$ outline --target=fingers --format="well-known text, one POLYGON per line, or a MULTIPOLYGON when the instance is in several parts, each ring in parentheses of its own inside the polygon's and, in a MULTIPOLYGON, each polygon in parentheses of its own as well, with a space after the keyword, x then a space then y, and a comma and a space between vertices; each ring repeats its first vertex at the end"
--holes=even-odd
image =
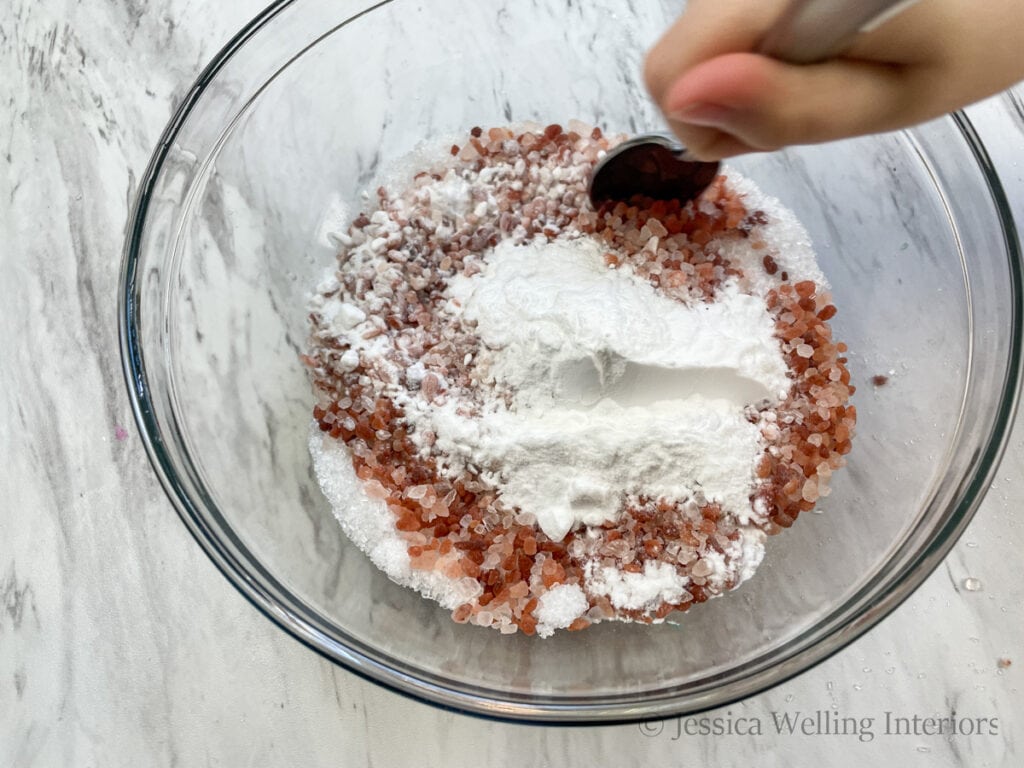
POLYGON ((644 72, 648 89, 691 154, 700 159, 719 159, 753 151, 771 150, 793 143, 813 143, 904 125, 922 111, 903 91, 909 79, 906 68, 860 60, 835 60, 815 66, 793 66, 751 53, 789 0, 691 0, 685 12, 648 54, 644 72))
POLYGON ((984 7, 959 0, 928 0, 920 3, 859 38, 844 57, 811 66, 792 66, 751 53, 789 0, 690 0, 685 12, 648 55, 644 75, 649 90, 690 152, 701 159, 718 159, 751 151, 775 149, 788 144, 815 143, 856 135, 896 129, 937 116, 1001 90, 1024 76, 1024 26, 1012 22, 1019 15, 1021 0, 986 0, 984 7))
POLYGON ((701 159, 719 159, 748 151, 771 150, 790 144, 816 143, 849 136, 891 129, 927 118, 927 106, 915 95, 914 80, 902 67, 841 59, 814 66, 789 65, 752 53, 729 53, 698 64, 665 90, 660 103, 671 125, 693 155, 701 159))
POLYGON ((726 53, 749 51, 754 49, 764 32, 781 11, 786 0, 690 0, 683 15, 676 21, 648 54, 645 62, 644 75, 647 88, 656 102, 660 104, 664 95, 679 76, 698 63, 726 53))

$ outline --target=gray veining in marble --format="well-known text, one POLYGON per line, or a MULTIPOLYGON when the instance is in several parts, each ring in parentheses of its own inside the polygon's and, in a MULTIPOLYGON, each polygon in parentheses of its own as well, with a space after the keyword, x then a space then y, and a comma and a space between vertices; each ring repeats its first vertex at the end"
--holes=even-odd
MULTIPOLYGON (((762 721, 765 735, 687 736, 684 722, 596 728, 545 728, 491 723, 441 711, 391 694, 327 663, 276 628, 234 591, 187 535, 149 468, 130 416, 118 362, 115 305, 118 267, 128 209, 151 150, 174 106, 217 47, 262 7, 262 0, 142 2, 138 0, 7 0, 0 19, 0 442, 0 766, 404 766, 414 760, 425 766, 526 765, 792 765, 1009 766, 1020 764, 1024 709, 1020 687, 1024 586, 1018 562, 1024 543, 1019 511, 1024 503, 1024 425, 1018 425, 995 483, 973 524, 942 566, 895 614, 853 646, 789 683, 712 715, 762 721), (875 719, 876 732, 887 710, 899 716, 948 715, 953 709, 962 717, 998 718, 997 734, 954 737, 777 735, 771 725, 773 710, 875 719)), ((1024 143, 1024 119, 1005 97, 974 110, 1019 215, 1024 213, 1024 169, 1017 165, 1024 143)))

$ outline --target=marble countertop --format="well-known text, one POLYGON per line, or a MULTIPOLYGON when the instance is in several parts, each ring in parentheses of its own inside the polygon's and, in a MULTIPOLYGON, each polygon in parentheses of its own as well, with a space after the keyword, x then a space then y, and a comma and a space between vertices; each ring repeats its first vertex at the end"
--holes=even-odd
MULTIPOLYGON (((310 652, 259 614, 217 571, 186 531, 155 480, 132 422, 118 361, 115 295, 128 208, 153 145, 183 92, 226 39, 261 8, 264 0, 226 2, 103 0, 89 2, 11 0, 0 15, 0 379, 0 762, 0 766, 405 766, 413 753, 422 765, 798 765, 1007 766, 1019 764, 1024 728, 1021 633, 1024 622, 1024 582, 1018 562, 1024 543, 1019 511, 1024 503, 1024 424, 1017 424, 998 476, 972 525, 943 564, 901 608, 858 642, 794 681, 728 708, 733 716, 770 720, 773 711, 875 718, 874 738, 815 735, 690 735, 684 721, 597 728, 550 728, 495 723, 440 711, 365 682, 310 652), (886 711, 905 717, 947 716, 954 709, 961 717, 988 718, 985 735, 948 737, 881 735, 886 711)), ((1004 96, 972 111, 992 147, 1018 216, 1024 212, 1024 172, 1017 165, 1024 139, 1010 100, 1004 96)))

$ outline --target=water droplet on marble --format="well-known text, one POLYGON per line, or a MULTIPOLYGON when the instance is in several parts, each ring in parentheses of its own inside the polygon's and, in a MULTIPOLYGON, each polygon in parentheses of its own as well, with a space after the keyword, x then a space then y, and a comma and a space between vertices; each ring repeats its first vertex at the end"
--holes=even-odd
POLYGON ((964 579, 962 583, 965 590, 972 592, 977 592, 982 590, 983 586, 979 579, 973 577, 969 577, 964 579))
POLYGON ((795 697, 794 696, 793 694, 787 694, 784 701, 788 703, 793 701, 795 697))
POLYGON ((890 666, 885 669, 886 674, 894 674, 895 670, 895 666, 890 666))
POLYGON ((916 751, 920 753, 928 753, 932 750, 929 747, 921 745, 916 747, 916 751))
POLYGON ((970 542, 965 542, 965 546, 968 548, 977 548, 979 545, 975 542, 968 541, 970 542))
POLYGON ((833 690, 835 684, 831 681, 827 681, 826 686, 827 690, 833 690))

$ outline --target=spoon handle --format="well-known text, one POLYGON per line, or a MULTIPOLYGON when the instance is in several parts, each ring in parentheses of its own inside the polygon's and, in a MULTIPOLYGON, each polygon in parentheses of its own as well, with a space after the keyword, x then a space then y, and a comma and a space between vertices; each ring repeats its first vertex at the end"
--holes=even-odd
POLYGON ((858 33, 870 30, 914 4, 918 0, 793 0, 761 41, 758 52, 789 63, 806 64, 819 62, 839 54, 850 45, 858 33))

